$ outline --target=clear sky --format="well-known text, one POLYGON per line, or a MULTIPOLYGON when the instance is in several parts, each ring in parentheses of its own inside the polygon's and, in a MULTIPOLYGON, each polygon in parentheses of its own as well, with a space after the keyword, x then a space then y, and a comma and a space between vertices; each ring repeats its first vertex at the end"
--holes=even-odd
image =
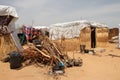
POLYGON ((7 5, 15 7, 17 11, 19 17, 19 21, 18 19, 17 24, 21 25, 24 24, 28 25, 32 25, 32 22, 35 25, 48 26, 52 24, 66 22, 74 21, 83 20, 93 21, 103 23, 109 25, 111 27, 118 27, 118 24, 120 24, 120 0, 0 0, 0 4, 3 5, 7 5))

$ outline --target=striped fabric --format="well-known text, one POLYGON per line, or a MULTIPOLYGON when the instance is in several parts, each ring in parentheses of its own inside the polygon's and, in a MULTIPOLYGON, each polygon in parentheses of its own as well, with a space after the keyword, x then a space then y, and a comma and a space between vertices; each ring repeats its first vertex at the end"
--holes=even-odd
POLYGON ((22 31, 26 36, 26 38, 28 41, 33 39, 34 36, 38 36, 42 34, 41 33, 40 30, 30 27, 23 26, 23 30, 22 31))

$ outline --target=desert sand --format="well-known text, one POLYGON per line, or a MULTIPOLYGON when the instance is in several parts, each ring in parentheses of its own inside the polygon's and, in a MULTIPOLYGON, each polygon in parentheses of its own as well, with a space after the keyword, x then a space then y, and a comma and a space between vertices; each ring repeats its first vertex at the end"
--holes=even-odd
MULTIPOLYGON (((49 75, 48 72, 48 67, 39 67, 35 65, 33 65, 27 66, 19 70, 11 70, 9 67, 9 63, 6 63, 0 62, 0 80, 54 80, 58 78, 58 80, 120 80, 120 57, 113 57, 108 55, 111 54, 115 55, 120 56, 120 49, 118 49, 116 48, 116 44, 110 44, 109 47, 105 48, 105 52, 97 52, 96 51, 97 55, 86 54, 82 54, 78 52, 74 52, 74 54, 75 58, 76 58, 80 57, 83 61, 83 65, 80 67, 73 67, 65 69, 65 74, 57 77, 57 78, 52 75, 49 75)), ((73 52, 70 52, 68 55, 72 58, 73 52)))

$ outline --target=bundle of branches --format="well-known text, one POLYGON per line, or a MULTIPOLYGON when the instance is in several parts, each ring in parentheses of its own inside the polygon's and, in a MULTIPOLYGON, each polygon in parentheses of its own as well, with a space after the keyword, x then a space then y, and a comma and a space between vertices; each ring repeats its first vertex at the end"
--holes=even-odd
POLYGON ((34 46, 32 46, 28 48, 23 51, 23 55, 25 60, 30 60, 30 62, 36 62, 34 63, 38 62, 46 64, 49 63, 47 62, 51 60, 50 56, 45 53, 42 51, 38 49, 34 46))
POLYGON ((66 61, 64 57, 64 53, 59 49, 57 47, 53 42, 49 40, 49 38, 45 36, 38 37, 40 38, 38 39, 42 40, 41 46, 42 44, 42 49, 39 49, 34 46, 36 45, 30 45, 29 48, 28 48, 23 51, 23 55, 26 60, 28 60, 28 59, 35 62, 38 62, 50 65, 52 66, 53 65, 58 65, 58 62, 63 62, 63 64, 65 60, 66 61))

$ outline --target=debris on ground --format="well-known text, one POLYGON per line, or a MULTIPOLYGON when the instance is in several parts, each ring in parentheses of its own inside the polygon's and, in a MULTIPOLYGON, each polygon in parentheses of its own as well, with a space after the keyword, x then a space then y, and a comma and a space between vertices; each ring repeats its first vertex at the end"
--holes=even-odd
POLYGON ((10 64, 10 69, 20 69, 26 66, 36 64, 39 66, 46 66, 50 67, 50 71, 49 69, 48 74, 56 75, 60 75, 65 73, 65 69, 69 67, 77 66, 79 66, 77 67, 82 66, 83 62, 81 58, 77 59, 73 58, 74 59, 70 58, 67 54, 64 54, 67 52, 63 52, 62 47, 57 44, 53 42, 46 36, 40 36, 36 39, 38 40, 33 40, 33 43, 29 43, 25 44, 28 46, 25 48, 24 48, 23 52, 18 52, 14 51, 9 53, 6 58, 4 58, 3 62, 9 62, 10 64))
POLYGON ((120 55, 108 54, 108 56, 115 57, 119 57, 120 59, 120 55))

